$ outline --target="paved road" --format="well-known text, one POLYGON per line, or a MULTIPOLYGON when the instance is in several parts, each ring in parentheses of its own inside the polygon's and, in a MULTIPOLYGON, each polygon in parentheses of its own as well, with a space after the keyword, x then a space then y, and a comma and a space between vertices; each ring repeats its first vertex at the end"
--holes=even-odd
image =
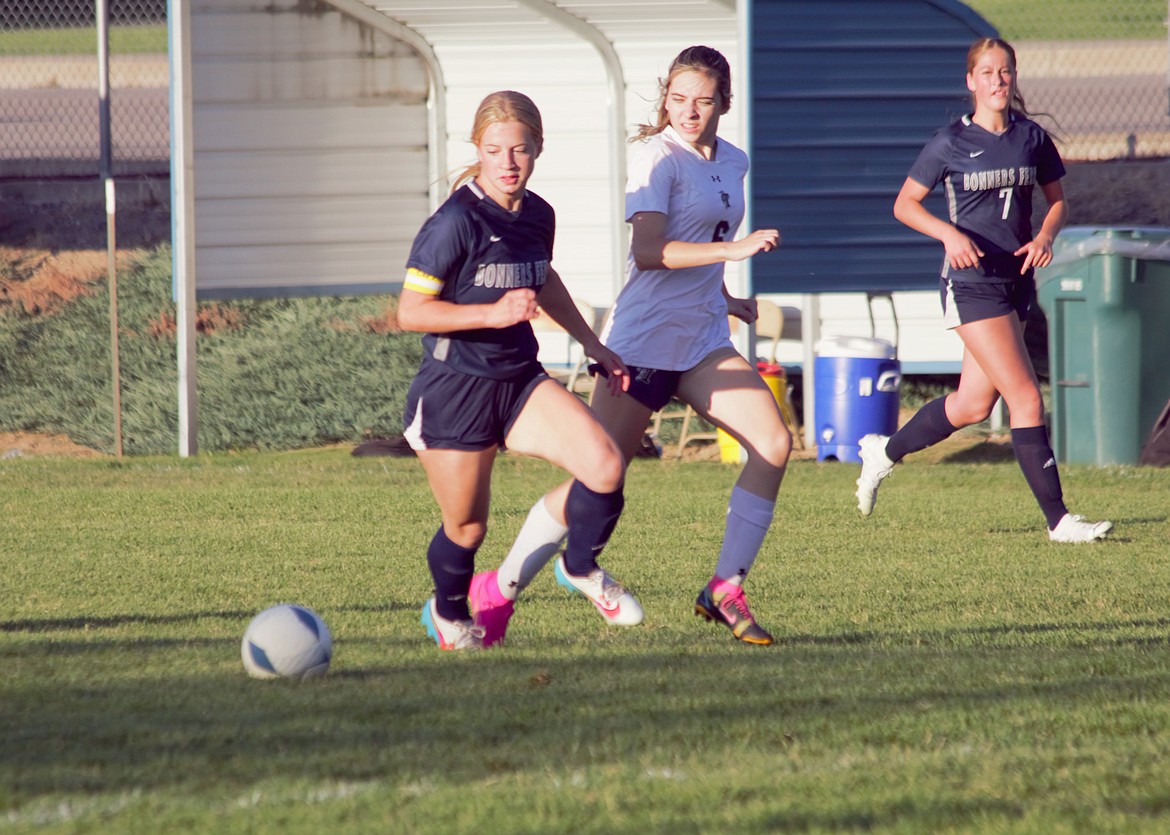
POLYGON ((1124 154, 1130 135, 1134 137, 1138 152, 1145 156, 1170 156, 1170 104, 1165 76, 1115 76, 1074 79, 1045 78, 1032 80, 1024 90, 1029 109, 1034 112, 1052 114, 1056 120, 1055 131, 1063 140, 1062 151, 1067 156, 1076 158, 1115 157, 1124 154), (1102 150, 1092 154, 1077 153, 1098 148, 1102 150))
MULTIPOLYGON (((1020 51, 1037 70, 1023 85, 1031 111, 1051 113, 1057 120, 1056 130, 1063 137, 1062 152, 1069 158, 1110 158, 1125 155, 1131 134, 1142 156, 1170 156, 1170 119, 1164 54, 1146 44, 1134 48, 1136 74, 1117 74, 1116 50, 1125 47, 1107 43, 1110 52, 1082 54, 1087 50, 1106 48, 1089 45, 1063 46, 1045 51, 1032 43, 1020 51), (1086 68, 1106 67, 1099 76, 1076 78, 1086 68), (1112 55, 1112 65, 1103 62, 1112 55)), ((21 64, 25 90, 20 83, 4 84, 0 94, 0 174, 17 166, 20 160, 96 160, 99 152, 98 113, 94 61, 62 62, 58 59, 21 64)), ((168 92, 166 88, 165 59, 130 61, 111 69, 111 110, 115 160, 166 160, 169 156, 168 92)), ((3 75, 9 80, 18 77, 17 66, 6 62, 3 75)))
MULTIPOLYGON (((100 149, 99 104, 97 90, 39 88, 26 90, 4 90, 0 95, 0 160, 40 159, 97 159, 100 149)), ((169 156, 168 90, 164 88, 130 88, 111 92, 111 133, 116 159, 167 160, 169 156)))

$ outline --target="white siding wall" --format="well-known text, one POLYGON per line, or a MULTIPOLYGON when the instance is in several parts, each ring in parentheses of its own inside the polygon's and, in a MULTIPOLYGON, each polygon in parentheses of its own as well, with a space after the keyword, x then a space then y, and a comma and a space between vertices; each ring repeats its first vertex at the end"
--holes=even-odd
MULTIPOLYGON (((460 44, 437 48, 448 88, 448 161, 454 170, 475 159, 469 139, 474 110, 485 94, 501 89, 516 89, 532 97, 542 113, 545 129, 545 146, 530 187, 553 205, 559 219, 554 263, 574 295, 601 309, 611 306, 614 296, 612 218, 609 197, 609 92, 605 64, 592 46, 582 43, 529 46, 501 54, 476 45, 460 44)), ((657 78, 665 73, 671 59, 686 43, 650 43, 618 46, 627 88, 625 99, 627 137, 633 134, 636 124, 651 118, 657 95, 657 78)), ((707 43, 721 49, 734 62, 734 38, 714 39, 697 31, 690 43, 707 43)), ((734 112, 720 125, 729 140, 740 144, 734 112)))
MULTIPOLYGON (((529 47, 503 55, 491 55, 480 46, 464 44, 438 48, 448 87, 448 159, 453 170, 475 159, 469 140, 473 112, 484 95, 498 89, 515 88, 531 96, 541 110, 546 132, 545 148, 532 181, 532 189, 550 201, 558 213, 558 228, 555 264, 572 292, 598 309, 608 308, 613 302, 612 250, 609 226, 613 221, 608 200, 608 90, 603 61, 591 46, 584 44, 529 47)), ((733 25, 722 33, 696 32, 690 42, 666 43, 650 41, 617 45, 627 87, 625 101, 627 135, 633 135, 638 123, 653 119, 657 96, 657 79, 665 74, 674 55, 690 43, 705 43, 721 50, 736 68, 738 55, 733 25)), ((937 293, 895 293, 900 358, 912 371, 959 365, 963 349, 955 335, 942 329, 937 293)), ((865 295, 841 294, 821 298, 822 336, 872 334, 865 295)), ((876 336, 894 341, 895 335, 889 304, 879 299, 874 305, 876 336)), ((787 365, 800 365, 802 357, 799 328, 792 327, 778 354, 787 365)), ((721 122, 720 134, 743 147, 738 114, 741 98, 721 122)), ((567 362, 563 340, 552 337, 542 358, 555 366, 567 362)), ((738 288, 746 271, 738 264, 727 265, 728 285, 738 288)), ((769 296, 787 307, 800 308, 801 296, 769 296)))
MULTIPOLYGON (((836 336, 873 336, 897 343, 899 360, 904 374, 957 374, 964 347, 956 334, 943 328, 938 292, 899 292, 893 294, 894 312, 897 318, 896 328, 889 301, 881 298, 874 299, 872 326, 866 296, 858 293, 825 294, 820 297, 821 339, 836 336)), ((785 331, 778 353, 779 362, 791 366, 799 366, 802 361, 802 351, 800 322, 786 318, 785 331)), ((801 307, 802 297, 798 295, 769 295, 765 296, 793 312, 801 307)))
POLYGON ((595 49, 585 44, 532 46, 492 56, 482 47, 461 45, 437 49, 447 84, 448 163, 455 170, 475 160, 470 135, 475 109, 486 94, 500 89, 515 89, 531 97, 541 112, 545 131, 544 148, 529 186, 551 203, 557 214, 557 234, 553 262, 572 292, 595 306, 607 306, 612 301, 610 228, 606 86, 604 67, 595 49))
POLYGON ((426 78, 423 63, 411 49, 336 12, 306 15, 293 3, 251 7, 236 0, 205 0, 192 7, 195 235, 197 292, 202 296, 286 294, 292 292, 362 293, 400 281, 409 244, 427 210, 427 169, 426 78))
MULTIPOLYGON (((197 0, 193 5, 196 276, 200 296, 260 295, 286 292, 384 292, 399 282, 412 238, 429 212, 425 65, 409 47, 333 11, 305 15, 293 2, 252 8, 240 0, 197 0)), ((504 51, 490 39, 454 39, 434 43, 447 85, 447 160, 452 171, 475 159, 468 139, 475 107, 486 93, 512 87, 530 95, 543 112, 547 141, 531 185, 558 211, 555 263, 572 293, 600 310, 611 306, 615 289, 612 223, 622 224, 621 260, 629 234, 622 218, 612 218, 610 198, 609 88, 603 60, 593 47, 557 31, 557 39, 524 43, 504 51)), ((653 34, 616 44, 626 83, 625 108, 627 136, 654 114, 658 80, 679 50, 695 42, 717 47, 738 67, 736 24, 731 16, 722 24, 703 21, 690 36, 666 41, 653 34)), ((959 363, 962 345, 942 328, 935 293, 899 293, 900 356, 904 363, 959 363)), ((848 294, 822 298, 822 335, 868 335, 871 330, 864 296, 848 294)), ((738 117, 747 97, 741 93, 721 125, 721 135, 745 147, 738 117)), ((787 365, 801 362, 800 343, 785 339, 779 355, 787 365)), ((892 337, 887 304, 877 302, 878 335, 892 337)), ((732 263, 726 271, 731 288, 742 288, 747 269, 732 263)), ((799 308, 799 296, 780 296, 781 304, 799 308)))
MULTIPOLYGON (((530 96, 540 109, 545 129, 545 145, 530 187, 552 204, 557 213, 557 235, 554 263, 572 294, 602 312, 611 306, 623 275, 615 283, 612 223, 622 226, 621 260, 623 264, 629 235, 623 217, 613 218, 610 199, 609 85, 603 60, 593 47, 583 43, 530 45, 502 54, 469 43, 437 47, 447 86, 448 162, 454 171, 475 160, 469 140, 474 111, 483 96, 498 89, 516 89, 530 96)), ((626 136, 634 135, 638 123, 652 119, 657 97, 657 81, 679 50, 691 43, 706 43, 722 50, 735 65, 734 24, 729 24, 723 40, 697 33, 689 42, 618 45, 627 92, 625 96, 626 136)), ((576 360, 579 350, 555 335, 538 334, 542 344, 541 360, 550 366, 564 366, 576 360)), ((721 134, 739 145, 738 124, 732 113, 721 125, 721 134)), ((733 266, 729 275, 738 277, 738 269, 733 266)))

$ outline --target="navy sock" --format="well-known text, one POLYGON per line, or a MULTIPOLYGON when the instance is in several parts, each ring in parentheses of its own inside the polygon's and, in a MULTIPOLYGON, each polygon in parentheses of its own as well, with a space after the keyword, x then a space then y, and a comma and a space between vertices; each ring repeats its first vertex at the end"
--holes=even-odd
POLYGON ((1045 425, 1035 427, 1013 428, 1011 432, 1013 448, 1019 466, 1046 518, 1048 528, 1053 530, 1067 511, 1064 501, 1057 467, 1045 425))
POLYGON ((471 618, 467 597, 474 570, 474 560, 478 548, 466 549, 452 542, 440 525, 427 550, 427 561, 435 586, 435 605, 438 615, 447 620, 467 620, 471 618))
POLYGON ((596 559, 607 543, 624 507, 624 497, 622 487, 611 493, 603 494, 592 491, 576 479, 570 487, 565 507, 568 535, 565 552, 565 567, 570 576, 585 576, 599 567, 596 559))
POLYGON ((889 439, 886 448, 886 455, 893 463, 901 460, 904 456, 931 446, 947 438, 957 430, 947 418, 945 408, 946 396, 933 400, 921 407, 911 419, 889 439))

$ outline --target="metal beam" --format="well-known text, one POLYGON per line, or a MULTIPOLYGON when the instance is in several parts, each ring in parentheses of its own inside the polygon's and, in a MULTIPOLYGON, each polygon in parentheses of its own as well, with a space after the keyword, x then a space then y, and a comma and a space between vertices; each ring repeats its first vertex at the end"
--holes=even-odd
POLYGON ((192 119, 191 60, 191 13, 189 0, 168 0, 167 18, 170 71, 171 194, 173 289, 176 305, 178 384, 179 456, 188 457, 197 454, 197 401, 195 340, 196 332, 195 313, 196 309, 194 256, 195 246, 193 183, 194 177, 192 119))
MULTIPOLYGON (((736 66, 733 72, 733 100, 737 102, 736 111, 741 147, 751 156, 751 137, 752 123, 751 92, 752 88, 751 67, 751 29, 745 22, 750 20, 752 0, 730 0, 733 9, 738 1, 737 27, 738 45, 736 52, 736 66)), ((752 258, 738 263, 738 285, 731 289, 737 297, 749 297, 755 294, 752 282, 752 258)), ((756 354, 756 327, 739 327, 732 337, 746 358, 754 358, 756 354)), ((752 179, 749 175, 744 181, 744 200, 745 210, 742 231, 749 233, 754 229, 752 190, 752 179)))
POLYGON ((418 53, 426 66, 428 77, 428 145, 430 150, 428 175, 430 207, 432 212, 437 208, 446 196, 446 190, 443 186, 447 173, 447 119, 446 86, 441 65, 432 45, 418 32, 383 12, 374 9, 359 0, 327 0, 325 1, 344 14, 410 46, 418 53))
POLYGON ((609 199, 611 214, 610 230, 612 253, 611 277, 613 297, 617 296, 624 282, 627 254, 627 233, 624 215, 624 196, 626 176, 625 94, 626 86, 622 64, 614 46, 595 26, 563 9, 551 0, 517 0, 522 4, 560 25, 592 45, 599 54, 606 69, 609 95, 609 122, 608 127, 610 151, 609 182, 609 199))

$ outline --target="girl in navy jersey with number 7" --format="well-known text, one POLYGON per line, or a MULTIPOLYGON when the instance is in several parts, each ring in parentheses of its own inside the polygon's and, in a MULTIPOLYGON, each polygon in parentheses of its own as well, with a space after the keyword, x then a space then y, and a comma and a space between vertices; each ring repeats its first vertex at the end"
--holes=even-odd
POLYGON ((914 163, 894 205, 894 215, 906 225, 941 242, 946 247, 940 285, 946 327, 955 329, 965 347, 958 390, 925 405, 894 436, 867 435, 860 440, 862 464, 857 493, 859 511, 871 515, 879 485, 905 455, 938 443, 960 428, 986 420, 1000 395, 1008 405, 1013 446, 1018 463, 1046 519, 1051 541, 1081 543, 1103 539, 1112 527, 1110 522, 1089 522, 1067 511, 1046 425, 1041 391, 1023 341, 1023 327, 1030 306, 1036 302, 1033 268, 1047 266, 1052 261, 1052 243, 1065 222, 1067 210, 1060 180, 1066 171, 1048 133, 1029 118, 1016 82, 1016 55, 1011 46, 1001 39, 983 38, 971 45, 967 59, 967 84, 974 102, 974 111, 934 135, 914 163), (943 186, 949 211, 948 221, 932 215, 922 202, 939 183, 943 186), (1038 186, 1049 205, 1039 231, 1032 235, 1032 193, 1038 186))
MULTIPOLYGON (((710 582, 699 593, 694 613, 729 628, 736 639, 756 645, 770 645, 774 638, 755 621, 742 590, 773 517, 775 503, 792 444, 772 393, 753 365, 737 353, 730 339, 729 313, 750 324, 757 316, 755 300, 731 297, 724 285, 724 264, 774 250, 781 237, 776 229, 755 230, 737 241, 734 237, 744 215, 744 181, 748 168, 747 154, 717 135, 719 120, 731 104, 730 68, 722 53, 703 45, 682 50, 661 82, 657 121, 641 126, 626 189, 626 218, 633 230, 625 284, 617 298, 603 338, 628 364, 632 376, 628 390, 598 384, 590 405, 629 460, 639 448, 652 413, 677 397, 738 440, 749 456, 730 497, 724 539, 710 582)), ((475 576, 471 605, 488 626, 487 642, 502 638, 519 593, 556 552, 565 533, 567 483, 547 494, 533 507, 513 547, 498 570, 475 576)), ((600 614, 611 623, 624 624, 621 608, 597 605, 600 614)), ((565 576, 566 557, 555 564, 557 580, 572 590, 575 584, 565 576)))
POLYGON ((623 508, 624 463, 616 444, 584 404, 546 374, 537 361, 537 343, 529 321, 546 314, 563 326, 608 373, 615 392, 628 385, 628 372, 618 355, 603 346, 582 317, 551 263, 555 221, 552 207, 525 187, 542 148, 542 119, 531 99, 517 92, 504 91, 488 95, 478 107, 471 135, 479 161, 456 179, 452 195, 425 223, 413 242, 397 317, 403 329, 423 332, 424 357, 407 396, 404 435, 419 458, 440 508, 442 523, 426 552, 436 594, 423 607, 421 621, 441 649, 478 649, 484 645, 485 626, 473 619, 467 603, 476 553, 487 531, 492 466, 500 447, 542 458, 566 469, 573 476, 567 496, 568 538, 565 567, 582 593, 622 603, 631 623, 642 618, 637 602, 601 568, 596 561, 623 508))

